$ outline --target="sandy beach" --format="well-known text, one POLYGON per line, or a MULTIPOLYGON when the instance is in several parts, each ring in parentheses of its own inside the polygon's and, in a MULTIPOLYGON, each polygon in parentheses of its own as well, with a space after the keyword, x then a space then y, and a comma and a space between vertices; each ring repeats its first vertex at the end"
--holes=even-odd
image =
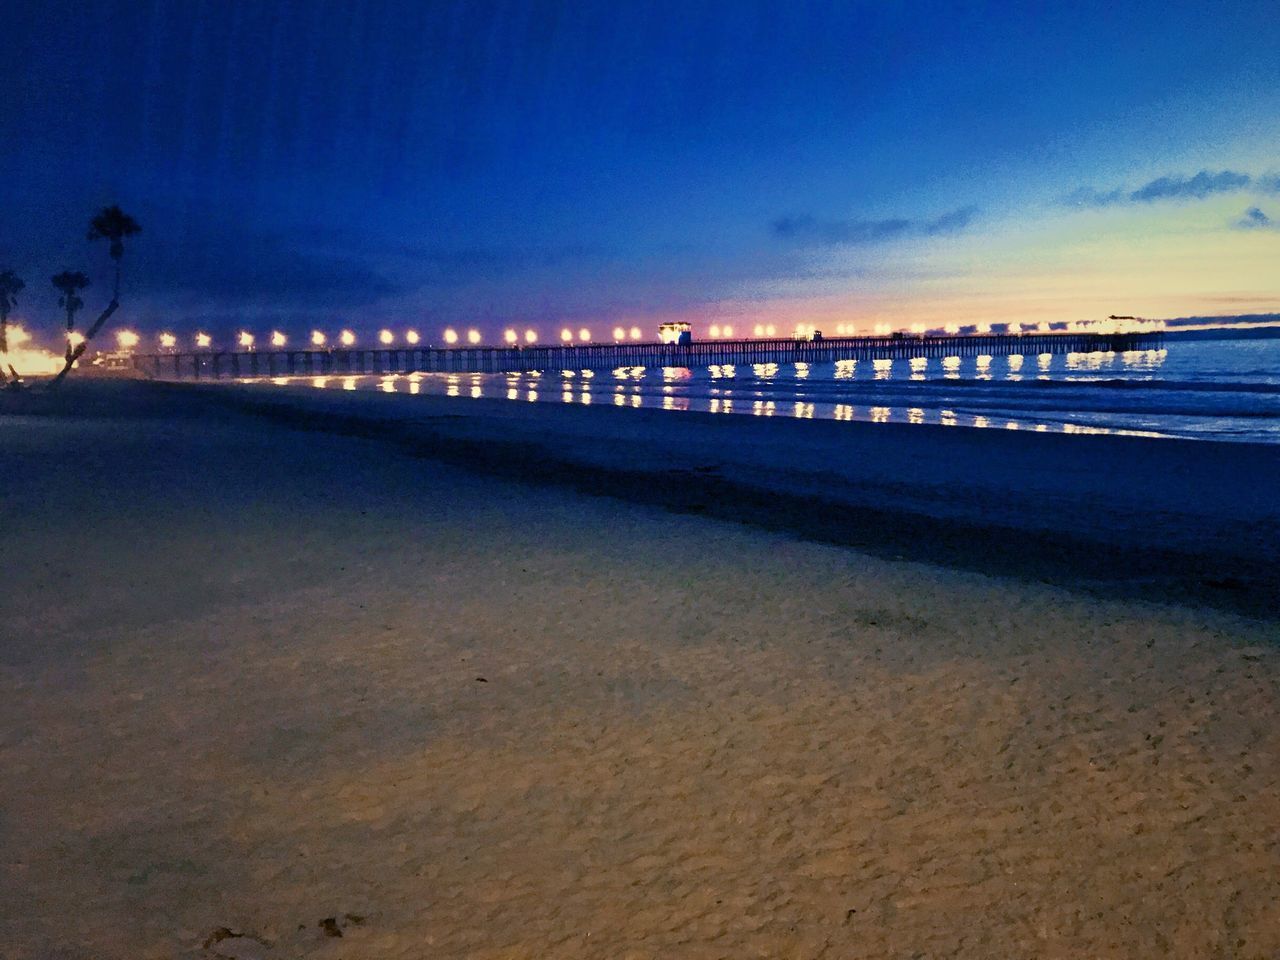
POLYGON ((1278 449, 1258 446, 736 418, 297 390, 75 383, 59 401, 0 406, 0 471, 5 478, 0 584, 0 955, 18 960, 126 958, 491 958, 1274 957, 1280 950, 1280 633, 1275 614, 1278 449))

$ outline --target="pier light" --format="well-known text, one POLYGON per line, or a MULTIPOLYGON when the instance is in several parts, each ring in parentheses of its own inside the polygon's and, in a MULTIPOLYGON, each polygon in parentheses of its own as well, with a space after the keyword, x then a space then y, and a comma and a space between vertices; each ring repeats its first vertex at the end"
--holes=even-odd
POLYGON ((526 343, 531 344, 536 343, 538 337, 536 329, 526 329, 524 337, 526 343))
POLYGON ((416 330, 411 329, 405 332, 405 339, 408 344, 415 345, 420 342, 420 336, 416 330))
POLYGON ((241 331, 238 336, 238 342, 239 346, 248 349, 253 347, 254 341, 255 339, 253 334, 247 331, 241 331))
POLYGON ((562 341, 567 343, 572 341, 573 337, 573 333, 570 329, 566 328, 561 330, 560 334, 560 338, 562 341))
POLYGON ((384 329, 379 332, 379 341, 385 345, 391 345, 394 341, 394 334, 388 329, 384 329))
POLYGON ((917 335, 924 335, 926 328, 924 324, 913 324, 910 329, 910 332, 917 335))
POLYGON ((1011 322, 1006 325, 1007 333, 1012 334, 1021 334, 1021 324, 1017 322, 1011 322))
POLYGON ((634 326, 630 328, 629 333, 630 339, 635 340, 641 339, 642 335, 641 328, 634 326))
MULTIPOLYGON (((177 338, 173 333, 160 333, 159 340, 161 347, 166 348, 172 348, 176 346, 177 338)), ((76 332, 68 335, 68 343, 78 336, 76 332)), ((83 337, 78 338, 82 341, 83 337)), ((72 345, 76 345, 74 342, 72 345)))
POLYGON ((340 342, 345 346, 352 346, 355 344, 356 340, 355 334, 350 330, 343 330, 340 334, 340 342))
POLYGON ((756 337, 763 337, 765 330, 764 325, 760 324, 756 324, 753 329, 753 335, 756 337))
POLYGON ((479 344, 481 340, 481 336, 478 330, 472 329, 467 332, 467 339, 470 344, 479 344))
POLYGON ((989 334, 991 331, 991 323, 980 322, 975 325, 975 329, 978 334, 989 334))
POLYGON ((722 333, 723 337, 728 338, 733 337, 733 330, 732 326, 726 325, 722 327, 722 333))
POLYGON ((271 335, 271 344, 276 347, 282 347, 286 345, 287 339, 286 335, 279 331, 274 331, 271 335))
POLYGON ((69 347, 74 348, 85 342, 85 338, 83 334, 78 331, 72 331, 67 334, 67 343, 69 347))
POLYGON ((954 324, 947 324, 944 328, 944 332, 953 336, 959 334, 959 325, 952 323, 954 324))
POLYGON ((322 331, 316 330, 311 333, 310 342, 317 347, 323 347, 326 342, 326 336, 322 331))
POLYGON ((516 330, 512 329, 508 329, 504 331, 504 341, 509 344, 516 344, 518 341, 518 336, 516 330))
POLYGON ((443 335, 446 343, 451 345, 458 343, 458 335, 456 331, 451 328, 445 330, 443 335))
POLYGON ((586 328, 581 328, 578 332, 578 337, 581 342, 589 342, 591 338, 590 331, 586 328))
POLYGON ((621 326, 613 328, 613 339, 616 341, 620 341, 624 340, 626 336, 626 331, 621 326))
POLYGON ((1051 332, 1051 324, 1048 322, 1040 322, 1038 325, 1039 332, 1043 333, 1047 333, 1051 332))
POLYGON ((207 348, 211 346, 211 336, 206 333, 198 332, 195 337, 196 346, 200 348, 207 348))
POLYGON ((31 340, 31 336, 26 330, 19 326, 10 326, 8 329, 8 339, 10 344, 15 345, 19 345, 27 342, 31 340))
MULTIPOLYGON (((131 349, 137 346, 139 339, 138 334, 130 330, 123 330, 118 332, 116 336, 118 345, 124 349, 131 349)), ((15 335, 20 328, 11 333, 14 344, 23 342, 15 335)))
POLYGON ((711 325, 708 332, 711 338, 719 338, 721 334, 721 328, 717 325, 711 325))

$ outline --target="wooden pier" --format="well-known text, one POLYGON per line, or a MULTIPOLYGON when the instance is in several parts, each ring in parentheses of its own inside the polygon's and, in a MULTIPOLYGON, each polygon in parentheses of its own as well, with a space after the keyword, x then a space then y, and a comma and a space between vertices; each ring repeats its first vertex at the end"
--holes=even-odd
POLYGON ((943 336, 886 336, 825 338, 818 340, 776 339, 704 340, 682 345, 651 343, 510 346, 341 348, 296 350, 284 348, 265 350, 170 352, 133 356, 136 370, 151 378, 180 380, 437 372, 516 373, 535 371, 729 365, 816 363, 861 360, 1116 352, 1158 349, 1164 340, 1160 332, 1118 334, 1053 332, 1041 333, 943 336))

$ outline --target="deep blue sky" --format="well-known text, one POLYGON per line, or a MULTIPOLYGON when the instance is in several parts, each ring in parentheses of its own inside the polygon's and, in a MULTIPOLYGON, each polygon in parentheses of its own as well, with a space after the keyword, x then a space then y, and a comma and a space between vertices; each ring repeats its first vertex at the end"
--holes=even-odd
POLYGON ((1280 7, 1271 2, 981 4, 865 2, 314 2, 310 0, 145 0, 93 3, 5 2, 6 53, 0 60, 0 172, 6 185, 0 259, 28 277, 28 311, 53 310, 44 277, 67 265, 103 275, 103 253, 83 243, 84 221, 94 206, 117 201, 141 219, 146 233, 128 251, 129 321, 149 327, 357 325, 527 324, 627 319, 837 315, 864 324, 958 309, 1088 316, 1090 292, 1108 283, 1169 314, 1277 306, 1280 290, 1253 267, 1221 266, 1179 290, 1186 308, 1156 298, 1192 236, 1242 262, 1263 264, 1277 248, 1280 188, 1267 178, 1280 168, 1280 7), (1155 251, 1128 275, 1101 280, 1097 264, 1115 257, 1078 253, 1100 233, 1155 251))

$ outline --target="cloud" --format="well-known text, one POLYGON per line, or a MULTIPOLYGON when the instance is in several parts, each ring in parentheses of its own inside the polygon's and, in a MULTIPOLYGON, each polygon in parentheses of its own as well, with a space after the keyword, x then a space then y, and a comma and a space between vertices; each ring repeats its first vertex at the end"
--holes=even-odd
POLYGON ((971 205, 959 208, 923 224, 923 231, 929 235, 940 235, 958 232, 968 227, 979 212, 976 206, 971 205))
POLYGON ((1272 174, 1257 176, 1231 170, 1210 171, 1202 170, 1192 175, 1166 175, 1150 181, 1135 189, 1114 188, 1102 191, 1083 186, 1062 199, 1064 204, 1074 206, 1101 207, 1130 203, 1150 203, 1167 200, 1203 199, 1213 195, 1251 190, 1255 192, 1280 194, 1280 175, 1272 174))
POLYGON ((1178 176, 1167 176, 1151 181, 1130 194, 1130 200, 1137 202, 1149 202, 1167 199, 1178 199, 1187 198, 1202 199, 1213 194, 1238 191, 1249 186, 1252 179, 1249 175, 1227 170, 1212 173, 1202 170, 1189 178, 1178 176))
POLYGON ((836 246, 873 244, 886 242, 905 236, 936 236, 956 233, 968 227, 978 213, 978 207, 966 206, 928 220, 901 218, 871 220, 867 219, 825 220, 809 215, 786 216, 774 220, 771 225, 772 234, 780 239, 810 246, 836 246))
POLYGON ((277 237, 248 234, 235 237, 191 237, 175 242, 138 246, 132 271, 141 293, 191 299, 214 304, 244 304, 309 308, 366 305, 404 292, 405 288, 359 254, 346 251, 310 250, 277 237))
POLYGON ((1239 220, 1235 222, 1234 227, 1238 229, 1249 230, 1273 230, 1280 229, 1280 224, 1268 216, 1261 208, 1255 206, 1249 208, 1239 220))

